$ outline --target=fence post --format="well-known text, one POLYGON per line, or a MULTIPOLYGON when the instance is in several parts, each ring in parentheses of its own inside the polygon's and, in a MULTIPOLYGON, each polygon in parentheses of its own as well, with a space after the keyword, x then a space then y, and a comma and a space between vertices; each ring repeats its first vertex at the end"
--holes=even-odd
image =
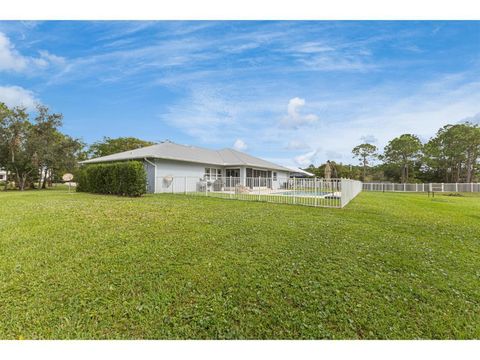
POLYGON ((294 176, 293 181, 293 201, 295 205, 296 203, 296 179, 294 176))
POLYGON ((441 190, 443 193, 444 191, 444 183, 442 183, 441 190))
POLYGON ((456 185, 456 192, 458 192, 458 183, 454 184, 456 185))
POLYGON ((185 176, 184 185, 184 194, 188 193, 187 192, 187 176, 185 176))
POLYGON ((472 193, 473 191, 473 183, 470 183, 470 187, 472 193))
POLYGON ((318 202, 317 185, 317 179, 315 176, 314 181, 314 187, 315 201, 314 206, 316 207, 318 206, 318 202))
POLYGON ((259 177, 258 180, 257 201, 258 201, 262 200, 260 198, 260 192, 261 186, 262 180, 261 182, 261 177, 259 177))

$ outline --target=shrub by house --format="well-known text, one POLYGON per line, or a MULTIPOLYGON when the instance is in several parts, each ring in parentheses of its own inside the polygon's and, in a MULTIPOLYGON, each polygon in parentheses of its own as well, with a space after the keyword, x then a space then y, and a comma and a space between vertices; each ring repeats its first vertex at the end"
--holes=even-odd
POLYGON ((76 176, 77 186, 77 191, 104 194, 108 194, 124 196, 140 196, 146 193, 146 175, 144 167, 142 163, 137 161, 128 161, 124 162, 119 162, 87 165, 81 168, 76 176))

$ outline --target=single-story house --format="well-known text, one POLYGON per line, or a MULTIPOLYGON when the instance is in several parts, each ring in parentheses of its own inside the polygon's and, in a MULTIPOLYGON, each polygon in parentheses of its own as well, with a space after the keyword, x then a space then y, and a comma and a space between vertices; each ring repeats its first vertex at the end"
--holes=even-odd
POLYGON ((198 147, 182 145, 167 141, 155 145, 83 161, 82 164, 87 164, 131 160, 142 160, 147 174, 147 192, 151 193, 172 192, 182 192, 187 191, 187 179, 192 179, 197 182, 202 181, 211 183, 221 179, 224 187, 231 188, 238 186, 243 186, 247 188, 266 188, 279 189, 288 181, 290 170, 283 166, 231 149, 214 150, 198 147), (186 181, 177 181, 174 187, 173 183, 175 178, 184 178, 186 181))

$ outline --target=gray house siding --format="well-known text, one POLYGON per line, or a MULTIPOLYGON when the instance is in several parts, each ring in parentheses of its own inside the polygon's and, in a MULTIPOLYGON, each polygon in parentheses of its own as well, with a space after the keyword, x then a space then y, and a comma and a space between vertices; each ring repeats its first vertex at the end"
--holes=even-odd
POLYGON ((205 168, 208 167, 223 168, 217 165, 203 164, 162 159, 155 159, 155 163, 157 168, 156 183, 156 193, 173 192, 185 192, 185 182, 177 180, 181 177, 187 177, 192 179, 191 181, 197 181, 204 176, 205 168), (174 181, 169 181, 169 178, 174 178, 174 181))
POLYGON ((277 179, 272 182, 273 185, 272 185, 274 189, 279 189, 284 186, 284 184, 288 181, 289 177, 289 173, 284 171, 276 171, 277 175, 277 179))
MULTIPOLYGON (((253 168, 250 166, 224 166, 208 164, 202 164, 196 163, 162 159, 154 159, 157 168, 156 172, 155 193, 182 193, 193 188, 193 185, 202 179, 205 174, 205 168, 212 168, 221 169, 222 176, 226 176, 225 170, 229 168, 240 168, 241 183, 245 186, 246 168, 253 168)), ((289 173, 284 171, 270 170, 277 173, 276 180, 272 181, 272 189, 280 189, 285 182, 288 181, 289 173)), ((254 169, 260 169, 256 167, 254 169)))

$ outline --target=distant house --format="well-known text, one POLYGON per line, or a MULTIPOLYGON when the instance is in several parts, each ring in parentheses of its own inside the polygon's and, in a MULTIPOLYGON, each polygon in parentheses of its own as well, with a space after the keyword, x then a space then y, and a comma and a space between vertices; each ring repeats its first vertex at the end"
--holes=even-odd
POLYGON ((214 150, 198 147, 182 145, 167 141, 155 145, 83 161, 82 164, 87 164, 131 160, 142 160, 147 174, 147 192, 151 193, 172 192, 182 192, 186 190, 188 178, 212 182, 222 182, 227 187, 243 186, 249 188, 270 188, 275 189, 280 188, 289 178, 290 170, 286 167, 231 149, 214 150), (177 181, 175 186, 172 185, 174 178, 186 178, 184 187, 181 181, 177 181))
POLYGON ((6 180, 6 176, 7 174, 5 170, 0 169, 0 181, 4 181, 6 180))

